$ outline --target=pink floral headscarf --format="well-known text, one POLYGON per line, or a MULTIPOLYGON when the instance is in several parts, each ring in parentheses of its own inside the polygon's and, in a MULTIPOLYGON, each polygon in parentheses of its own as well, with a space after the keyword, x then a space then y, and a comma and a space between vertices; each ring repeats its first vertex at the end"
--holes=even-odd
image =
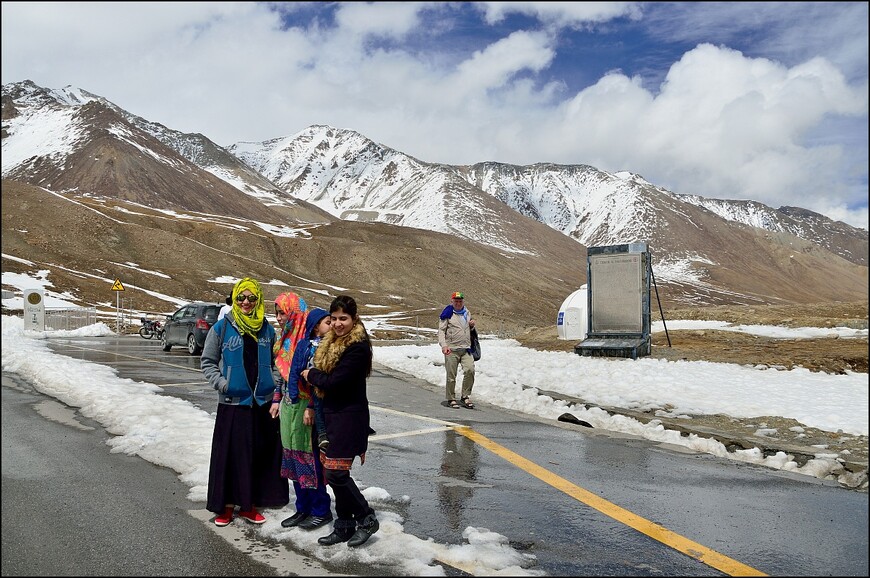
POLYGON ((281 336, 274 344, 275 363, 285 381, 289 380, 289 375, 294 354, 297 345, 304 335, 308 311, 306 302, 299 296, 292 292, 287 292, 278 295, 275 299, 275 308, 288 316, 287 322, 280 328, 281 336))

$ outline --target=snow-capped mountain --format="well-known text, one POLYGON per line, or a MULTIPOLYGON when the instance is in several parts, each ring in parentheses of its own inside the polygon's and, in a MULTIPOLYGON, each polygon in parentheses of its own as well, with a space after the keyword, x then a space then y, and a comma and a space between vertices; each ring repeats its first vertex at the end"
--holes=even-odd
POLYGON ((613 245, 646 240, 653 251, 655 275, 665 282, 692 284, 700 288, 704 299, 710 298, 712 270, 719 268, 735 271, 729 277, 748 286, 761 275, 768 276, 772 273, 755 269, 768 259, 749 259, 735 248, 773 241, 805 254, 821 247, 862 266, 867 264, 867 232, 806 211, 803 218, 769 209, 768 227, 758 227, 749 220, 748 212, 737 210, 746 203, 721 201, 706 207, 702 198, 674 194, 629 172, 612 174, 584 165, 542 164, 519 166, 490 162, 465 167, 426 163, 370 140, 353 131, 314 125, 292 136, 261 143, 238 143, 228 150, 288 192, 321 207, 338 218, 386 222, 454 234, 511 251, 508 239, 515 226, 505 227, 505 219, 516 220, 485 201, 488 196, 517 212, 564 234, 586 246, 613 245), (493 222, 495 214, 506 215, 493 222), (735 251, 722 251, 730 245, 735 251))
POLYGON ((709 199, 695 195, 676 194, 650 183, 638 175, 628 172, 608 173, 587 165, 565 165, 539 164, 522 167, 489 162, 474 165, 463 172, 469 182, 493 195, 518 211, 556 228, 588 246, 620 244, 622 239, 649 239, 654 246, 672 253, 679 250, 668 233, 668 226, 656 217, 665 215, 662 210, 666 205, 678 213, 686 210, 685 203, 704 208, 726 220, 774 232, 788 233, 816 244, 858 264, 867 265, 867 232, 807 210, 785 207, 775 210, 759 202, 709 199))
POLYGON ((609 245, 644 239, 673 257, 676 247, 656 216, 664 204, 679 212, 694 204, 728 221, 800 237, 856 263, 867 265, 868 232, 806 210, 787 207, 773 209, 755 201, 731 201, 671 193, 630 172, 608 173, 587 165, 559 165, 543 163, 525 166, 488 162, 465 167, 426 163, 368 139, 354 131, 314 125, 294 135, 261 143, 237 143, 228 150, 295 197, 310 201, 338 218, 386 222, 465 236, 495 246, 504 247, 504 240, 485 225, 492 222, 491 208, 479 199, 480 190, 523 214, 570 236, 586 246, 609 245), (476 218, 465 211, 444 210, 460 202, 484 218, 476 218))
POLYGON ((674 195, 678 199, 703 207, 728 220, 738 222, 770 231, 786 233, 808 240, 854 263, 868 266, 868 232, 838 221, 834 221, 822 215, 809 210, 796 207, 784 206, 774 209, 757 201, 712 199, 693 195, 674 195))
POLYGON ((344 220, 381 222, 457 235, 510 252, 526 251, 524 236, 517 238, 517 233, 537 225, 523 219, 509 208, 458 176, 454 167, 427 163, 373 142, 356 132, 315 125, 291 137, 276 139, 261 143, 238 143, 227 149, 233 154, 294 197, 305 200, 344 220))
MULTIPOLYGON (((799 237, 857 264, 867 265, 868 239, 867 232, 807 210, 784 207, 776 210, 754 201, 728 201, 673 193, 629 172, 611 174, 587 165, 534 164, 527 167, 489 162, 464 167, 427 163, 372 141, 353 131, 314 125, 294 135, 261 143, 237 143, 228 150, 293 196, 306 200, 339 218, 383 222, 455 234, 498 247, 508 248, 504 232, 493 228, 493 219, 500 210, 480 197, 481 191, 520 213, 564 233, 586 246, 611 245, 643 240, 675 262, 700 254, 674 235, 679 226, 700 209, 732 223, 799 237)), ((716 263, 714 254, 699 256, 716 263)))
MULTIPOLYGON (((425 230, 475 242, 524 262, 528 279, 540 260, 554 266, 571 263, 568 271, 547 273, 560 283, 575 287, 585 278, 585 247, 645 241, 651 246, 654 274, 670 300, 693 303, 847 300, 865 298, 867 289, 867 232, 797 208, 770 209, 761 204, 674 194, 629 172, 611 174, 586 165, 541 164, 520 166, 491 162, 460 166, 427 163, 372 141, 351 130, 314 125, 294 135, 257 143, 245 142, 223 149, 199 134, 184 134, 130 114, 100 97, 78 89, 46 90, 28 81, 3 86, 3 177, 68 195, 133 202, 146 206, 277 222, 387 224, 409 232, 425 230)), ((465 263, 476 250, 467 245, 432 271, 420 271, 420 278, 453 276, 452 262, 465 263)), ((545 287, 547 279, 529 279, 526 283, 545 287)), ((415 251, 428 244, 414 241, 415 251)), ((493 265, 476 263, 478 271, 493 265)))
POLYGON ((633 179, 626 173, 614 175, 587 165, 558 165, 541 163, 529 166, 519 166, 488 162, 460 168, 461 175, 470 182, 518 211, 544 223, 570 236, 586 246, 598 246, 618 244, 631 240, 649 240, 658 248, 663 247, 656 238, 661 225, 656 219, 657 207, 666 193, 633 179))
POLYGON ((263 218, 270 213, 265 204, 284 207, 284 214, 299 220, 330 220, 327 214, 284 194, 271 183, 203 136, 180 133, 133 115, 101 97, 73 87, 49 91, 26 81, 2 86, 3 137, 2 178, 36 183, 54 191, 77 191, 91 195, 120 198, 151 207, 167 209, 183 208, 202 212, 263 218), (263 202, 251 205, 247 200, 250 195, 263 202))

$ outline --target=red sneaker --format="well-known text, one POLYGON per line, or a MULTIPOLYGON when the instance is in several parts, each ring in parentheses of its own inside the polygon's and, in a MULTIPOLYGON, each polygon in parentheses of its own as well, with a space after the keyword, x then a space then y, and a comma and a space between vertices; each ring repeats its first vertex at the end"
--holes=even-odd
POLYGON ((214 520, 215 525, 220 526, 225 526, 229 525, 233 521, 233 516, 234 508, 226 507, 224 513, 216 516, 214 520))
POLYGON ((261 524, 266 521, 265 517, 255 510, 239 512, 239 516, 249 522, 256 524, 261 524))

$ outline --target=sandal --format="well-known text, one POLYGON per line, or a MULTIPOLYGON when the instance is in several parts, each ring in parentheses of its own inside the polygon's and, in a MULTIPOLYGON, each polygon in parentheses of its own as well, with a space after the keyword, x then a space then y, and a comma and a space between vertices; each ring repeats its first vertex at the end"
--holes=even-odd
POLYGON ((456 400, 448 400, 448 406, 453 409, 459 409, 460 407, 456 400))
POLYGON ((462 404, 465 408, 472 409, 474 409, 474 404, 470 401, 469 397, 465 396, 467 397, 462 397, 460 400, 462 404))

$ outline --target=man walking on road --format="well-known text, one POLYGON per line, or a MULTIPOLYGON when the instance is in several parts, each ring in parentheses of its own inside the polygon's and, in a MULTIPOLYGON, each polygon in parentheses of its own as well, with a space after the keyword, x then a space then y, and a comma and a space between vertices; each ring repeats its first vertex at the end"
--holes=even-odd
POLYGON ((475 325, 470 312, 464 305, 464 294, 458 291, 451 294, 451 305, 446 306, 440 316, 438 334, 438 340, 445 358, 446 378, 446 399, 450 408, 459 409, 455 394, 456 379, 459 366, 461 365, 463 372, 460 401, 465 408, 473 409, 474 405, 470 400, 470 395, 473 387, 475 375, 474 360, 470 351, 471 345, 471 336, 470 331, 475 325))

